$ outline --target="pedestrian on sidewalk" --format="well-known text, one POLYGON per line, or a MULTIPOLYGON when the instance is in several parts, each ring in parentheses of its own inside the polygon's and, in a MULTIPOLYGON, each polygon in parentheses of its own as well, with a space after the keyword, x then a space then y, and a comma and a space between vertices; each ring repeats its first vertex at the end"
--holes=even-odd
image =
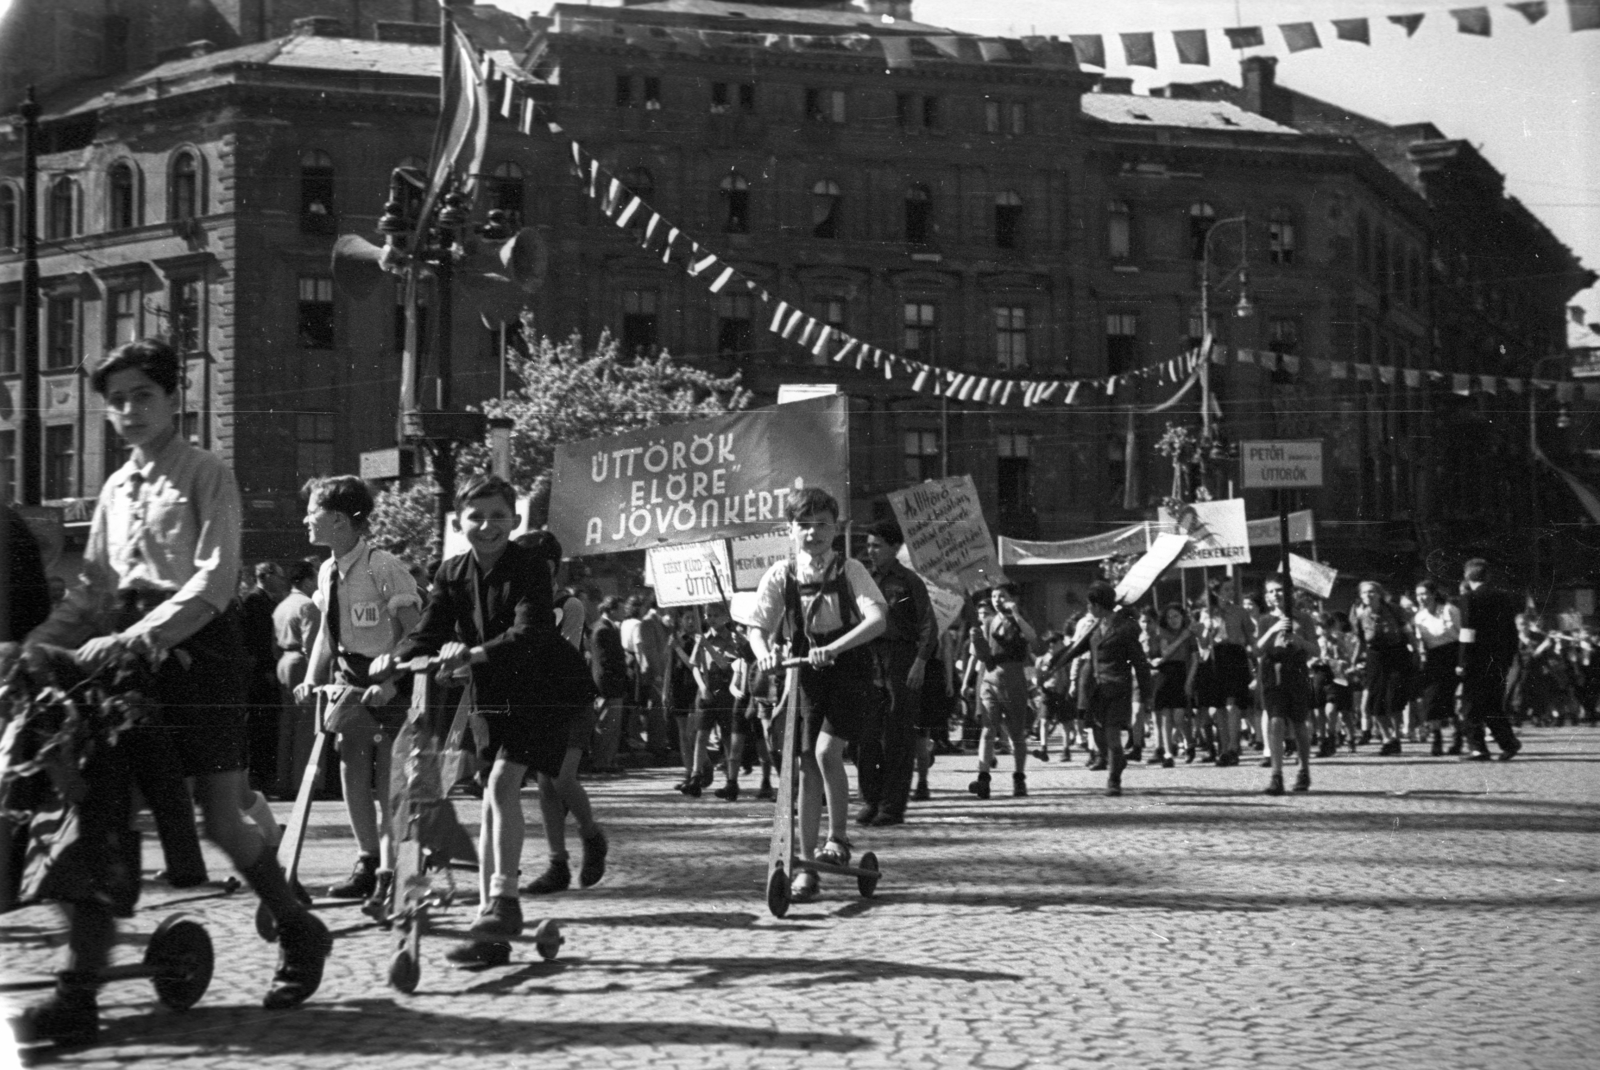
MULTIPOLYGON (((990 653, 978 685, 978 702, 986 740, 991 745, 997 735, 1009 741, 1014 766, 1012 796, 1027 796, 1026 771, 1028 734, 1031 712, 1028 695, 1026 670, 1037 634, 1017 605, 1014 586, 1004 585, 992 589, 989 596, 992 613, 984 624, 985 640, 990 653)), ((990 798, 991 771, 997 763, 991 750, 987 746, 980 755, 977 778, 969 785, 969 790, 982 799, 990 798)))
POLYGON ((1506 677, 1517 656, 1518 639, 1516 621, 1518 607, 1516 598, 1504 589, 1488 585, 1489 563, 1480 557, 1465 563, 1462 584, 1460 645, 1457 672, 1461 682, 1460 709, 1470 751, 1463 760, 1489 761, 1485 729, 1492 733, 1503 761, 1510 761, 1523 748, 1513 730, 1505 708, 1506 677))
POLYGON ((316 636, 305 677, 295 691, 299 702, 310 702, 317 688, 332 683, 339 689, 327 708, 325 729, 336 734, 343 798, 358 852, 349 878, 327 889, 331 898, 387 901, 394 865, 390 784, 393 740, 408 714, 409 694, 396 679, 379 677, 371 670, 375 659, 390 653, 419 619, 421 600, 409 570, 396 556, 369 544, 366 532, 375 502, 370 487, 356 475, 337 475, 314 481, 307 488, 308 503, 304 522, 311 544, 329 548, 331 556, 320 567, 315 601, 325 623, 316 636))
POLYGON ((870 645, 884 680, 884 703, 868 725, 857 754, 859 792, 864 805, 856 818, 858 824, 888 826, 904 823, 917 747, 917 730, 926 673, 937 651, 938 632, 931 602, 924 581, 896 558, 905 540, 899 526, 892 521, 880 521, 866 530, 866 556, 870 574, 888 604, 885 632, 870 645))
MULTIPOLYGON (((319 987, 332 941, 325 925, 295 899, 274 854, 245 822, 238 803, 248 789, 245 654, 233 601, 238 590, 242 509, 236 481, 227 463, 177 434, 182 360, 170 345, 155 338, 121 344, 96 366, 88 381, 105 402, 108 418, 132 454, 101 486, 77 586, 27 638, 27 646, 73 646, 77 663, 92 672, 110 665, 128 652, 166 652, 144 697, 155 707, 155 722, 142 744, 192 778, 209 839, 224 851, 276 920, 279 963, 263 1003, 269 1009, 289 1008, 308 999, 319 987)), ((137 884, 126 902, 115 904, 93 894, 93 885, 126 860, 105 853, 127 827, 132 811, 126 790, 118 790, 116 806, 102 807, 100 835, 85 827, 71 844, 65 838, 55 848, 80 851, 77 875, 55 873, 68 923, 65 964, 52 997, 11 1023, 19 1042, 91 1043, 97 1035, 99 974, 109 962, 117 913, 131 913, 137 884)), ((49 865, 35 871, 40 881, 52 881, 49 865)))
POLYGON ((1368 717, 1384 741, 1378 753, 1385 756, 1397 756, 1402 753, 1400 717, 1404 704, 1411 659, 1407 623, 1380 583, 1368 580, 1359 585, 1359 601, 1350 611, 1350 623, 1357 640, 1358 660, 1365 664, 1365 701, 1368 717))
MULTIPOLYGON (((848 836, 848 781, 843 759, 846 744, 861 740, 865 712, 880 701, 873 656, 866 646, 884 630, 887 609, 883 596, 862 563, 844 556, 834 544, 839 527, 839 505, 832 495, 815 486, 792 491, 784 504, 794 556, 771 566, 759 582, 749 639, 760 672, 776 672, 786 656, 807 660, 796 672, 803 723, 797 726, 801 743, 800 765, 799 852, 802 859, 847 866, 853 848, 848 836), (828 808, 829 834, 823 849, 817 849, 824 797, 828 808)), ((798 869, 790 890, 795 902, 809 902, 817 896, 821 882, 813 869, 798 869)), ((793 760, 785 753, 780 762, 793 760)))
POLYGON ((1292 606, 1289 593, 1280 582, 1269 582, 1264 589, 1268 612, 1261 617, 1254 651, 1259 660, 1267 736, 1266 743, 1271 772, 1266 795, 1284 794, 1283 765, 1286 732, 1293 731, 1299 770, 1292 790, 1305 793, 1310 787, 1310 726, 1312 691, 1310 659, 1318 653, 1314 621, 1309 614, 1292 606))
POLYGON ((1089 661, 1086 680, 1087 702, 1085 709, 1088 721, 1100 726, 1108 769, 1107 796, 1122 795, 1121 778, 1126 762, 1121 735, 1130 728, 1135 687, 1141 696, 1149 695, 1151 676, 1136 617, 1131 611, 1118 608, 1113 586, 1103 580, 1092 583, 1085 594, 1091 625, 1057 656, 1061 663, 1087 654, 1089 661))
POLYGON ((1456 669, 1460 662, 1459 644, 1461 617, 1459 608, 1448 601, 1439 585, 1429 578, 1415 586, 1416 609, 1411 620, 1419 663, 1421 684, 1416 698, 1431 737, 1432 756, 1443 756, 1445 749, 1443 733, 1455 720, 1455 694, 1458 683, 1456 669))

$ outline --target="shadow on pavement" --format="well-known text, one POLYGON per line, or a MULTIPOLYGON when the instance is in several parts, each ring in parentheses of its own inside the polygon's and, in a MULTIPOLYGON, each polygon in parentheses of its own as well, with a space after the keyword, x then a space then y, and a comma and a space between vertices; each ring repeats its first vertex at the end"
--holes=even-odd
POLYGON ((923 965, 875 959, 819 959, 770 957, 680 958, 669 960, 665 967, 698 971, 683 987, 717 987, 729 982, 760 980, 772 988, 800 989, 826 985, 885 980, 923 979, 941 981, 1021 981, 1026 979, 1023 975, 1004 972, 923 965), (810 974, 788 981, 776 980, 786 974, 810 974))
POLYGON ((1399 909, 1429 911, 1532 910, 1545 909, 1592 911, 1600 904, 1600 895, 1531 896, 1527 895, 1441 897, 1436 895, 1352 895, 1295 893, 1219 894, 1105 893, 1063 892, 1055 885, 1050 892, 1033 893, 931 892, 914 897, 918 903, 1008 908, 1020 913, 1048 908, 1077 907, 1107 908, 1104 912, 1113 914, 1128 910, 1154 910, 1184 912, 1269 912, 1285 909, 1399 909))
POLYGON ((101 1044, 91 1054, 112 1056, 115 1046, 162 1045, 161 1066, 180 1066, 192 1058, 217 1066, 219 1058, 271 1059, 305 1053, 325 1057, 338 1052, 356 1056, 394 1052, 445 1057, 544 1053, 589 1047, 658 1049, 676 1043, 701 1048, 716 1046, 846 1053, 869 1048, 871 1040, 823 1031, 792 1031, 700 1021, 516 1021, 468 1015, 439 1014, 391 999, 364 999, 330 1003, 309 1003, 288 1014, 267 1012, 254 1008, 195 1008, 181 1015, 159 1013, 114 1020, 103 1027, 101 1044))

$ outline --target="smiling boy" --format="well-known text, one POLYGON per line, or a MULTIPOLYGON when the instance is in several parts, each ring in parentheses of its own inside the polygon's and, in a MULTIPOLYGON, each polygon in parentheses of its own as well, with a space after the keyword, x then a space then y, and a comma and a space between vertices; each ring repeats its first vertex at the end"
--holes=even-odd
POLYGON ((473 735, 481 758, 492 765, 484 794, 480 842, 480 914, 470 929, 471 941, 449 953, 452 961, 466 966, 484 960, 488 945, 503 943, 523 931, 517 883, 524 833, 520 791, 528 769, 559 778, 566 752, 572 710, 548 679, 548 666, 559 663, 554 644, 566 645, 555 625, 550 572, 544 559, 535 551, 510 541, 518 522, 515 490, 499 476, 481 476, 468 481, 455 496, 455 523, 468 540, 469 552, 447 559, 438 569, 422 619, 393 653, 374 660, 370 672, 381 679, 393 663, 436 654, 445 672, 467 667, 470 679, 473 735))
MULTIPOLYGON (((133 450, 128 461, 104 482, 94 514, 79 583, 26 642, 76 647, 76 660, 88 670, 106 667, 126 651, 173 653, 160 664, 147 697, 154 708, 142 747, 159 747, 193 783, 208 838, 225 852, 274 916, 279 936, 279 965, 263 1004, 269 1008, 293 1007, 317 991, 332 942, 326 927, 294 899, 273 852, 243 820, 238 801, 247 793, 244 683, 240 670, 245 654, 232 604, 239 576, 241 503, 233 472, 220 457, 191 446, 176 430, 181 362, 167 343, 148 338, 116 347, 89 377, 117 434, 133 450)), ((69 919, 67 958, 54 997, 14 1023, 19 1039, 84 1044, 97 1035, 97 974, 106 965, 115 933, 114 908, 90 886, 120 866, 106 836, 89 836, 90 819, 127 826, 127 792, 107 782, 86 806, 77 867, 60 867, 84 878, 79 882, 43 866, 36 888, 23 887, 24 896, 63 900, 69 919)))

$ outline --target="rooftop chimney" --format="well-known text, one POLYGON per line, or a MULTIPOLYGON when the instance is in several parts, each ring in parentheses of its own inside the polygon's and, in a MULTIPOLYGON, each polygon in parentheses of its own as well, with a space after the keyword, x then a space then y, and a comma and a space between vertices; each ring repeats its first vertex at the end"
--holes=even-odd
POLYGON ((1242 95, 1241 106, 1247 110, 1266 117, 1272 108, 1272 98, 1275 87, 1275 69, 1278 59, 1268 56, 1249 56, 1241 61, 1242 83, 1242 95))
POLYGON ((1131 95, 1133 91, 1133 79, 1129 77, 1110 77, 1102 76, 1095 87, 1097 92, 1108 94, 1131 95))

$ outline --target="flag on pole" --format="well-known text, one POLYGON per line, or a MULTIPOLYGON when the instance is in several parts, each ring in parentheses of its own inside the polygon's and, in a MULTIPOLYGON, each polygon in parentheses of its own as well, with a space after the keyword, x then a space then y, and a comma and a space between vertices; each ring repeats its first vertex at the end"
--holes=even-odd
POLYGON ((451 178, 455 177, 460 191, 469 198, 474 191, 486 148, 491 107, 486 82, 475 50, 452 21, 442 48, 441 107, 430 159, 430 179, 418 220, 418 239, 422 229, 431 224, 438 202, 451 178))
POLYGON ((1488 8, 1484 7, 1452 9, 1449 13, 1456 19, 1459 33, 1484 36, 1491 36, 1491 17, 1488 8))
POLYGON ((1542 0, 1535 2, 1509 3, 1507 7, 1520 13, 1531 24, 1535 24, 1543 19, 1548 13, 1548 4, 1542 0))
POLYGON ((1412 37, 1425 18, 1423 13, 1412 14, 1389 16, 1387 21, 1405 28, 1408 37, 1412 37))
POLYGON ((1280 29, 1290 53, 1320 48, 1321 42, 1313 22, 1298 22, 1296 23, 1280 24, 1280 29))
POLYGON ((1224 32, 1233 48, 1242 49, 1253 47, 1259 47, 1264 45, 1264 34, 1259 26, 1227 28, 1224 32))
POLYGON ((1210 62, 1206 31, 1203 29, 1174 31, 1173 37, 1181 64, 1203 65, 1208 66, 1210 62))
POLYGON ((1153 33, 1120 33, 1126 59, 1126 64, 1130 66, 1144 66, 1156 69, 1157 65, 1153 33))
POLYGON ((1076 58, 1080 65, 1090 65, 1102 68, 1107 67, 1104 42, 1102 35, 1072 35, 1070 39, 1076 58))
POLYGON ((1370 44, 1369 20, 1365 18, 1352 18, 1350 19, 1336 19, 1332 20, 1338 39, 1353 41, 1365 44, 1370 44))

